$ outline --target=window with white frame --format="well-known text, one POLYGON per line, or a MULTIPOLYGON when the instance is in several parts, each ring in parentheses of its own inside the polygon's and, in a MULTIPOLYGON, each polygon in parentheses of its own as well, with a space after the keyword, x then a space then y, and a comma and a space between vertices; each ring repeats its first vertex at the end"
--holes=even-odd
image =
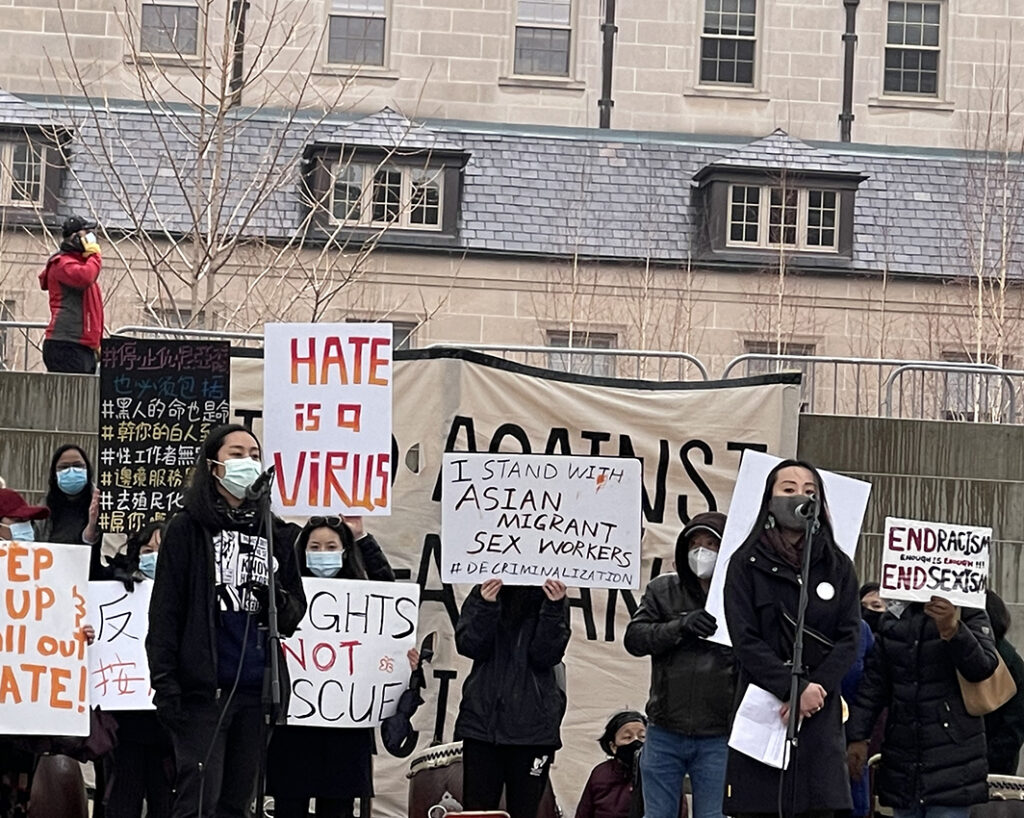
POLYGON ((375 66, 382 67, 385 63, 387 17, 386 8, 387 0, 331 0, 327 42, 327 62, 334 64, 375 66))
POLYGON ((704 12, 701 42, 700 83, 754 86, 755 76, 757 0, 704 0, 704 12))
POLYGON ((572 42, 572 0, 518 0, 515 33, 513 72, 518 75, 535 76, 568 77, 570 73, 570 62, 572 42))
POLYGON ((199 11, 197 3, 184 0, 176 0, 169 2, 147 0, 141 5, 140 28, 140 51, 145 53, 184 56, 194 56, 198 54, 199 36, 199 11))
POLYGON ((344 225, 374 227, 389 226, 425 230, 441 230, 443 223, 443 175, 441 170, 384 164, 378 165, 343 162, 336 166, 333 173, 331 212, 335 221, 344 225))
POLYGON ((0 141, 0 205, 19 207, 31 207, 43 205, 46 162, 46 148, 27 139, 0 141))
POLYGON ((797 250, 820 252, 836 252, 838 247, 839 196, 838 191, 779 186, 731 185, 729 192, 727 245, 769 248, 785 247, 797 250))
MULTIPOLYGON (((552 352, 548 354, 548 368, 557 371, 605 377, 615 377, 615 356, 602 354, 589 352, 552 352)), ((617 334, 582 331, 547 331, 547 346, 552 347, 560 347, 591 350, 609 350, 617 348, 617 334)))
POLYGON ((884 77, 884 92, 891 94, 938 96, 941 49, 942 2, 909 2, 890 0, 888 4, 886 36, 884 77))

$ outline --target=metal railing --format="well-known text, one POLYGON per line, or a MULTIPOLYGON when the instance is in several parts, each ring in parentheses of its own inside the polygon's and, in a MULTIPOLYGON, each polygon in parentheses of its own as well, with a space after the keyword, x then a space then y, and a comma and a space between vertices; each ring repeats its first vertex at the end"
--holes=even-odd
POLYGON ((10 363, 21 359, 21 371, 27 371, 30 367, 30 351, 41 352, 43 336, 48 322, 29 321, 1 320, 0 325, 0 370, 13 370, 17 368, 10 363), (38 333, 38 340, 34 341, 32 336, 38 333), (14 331, 14 339, 10 331, 14 331))
MULTIPOLYGON (((911 395, 918 400, 917 415, 924 414, 926 398, 940 396, 944 414, 941 419, 1014 424, 1018 423, 1017 409, 1019 392, 1024 392, 1024 371, 1003 369, 981 364, 960 363, 953 367, 932 362, 917 362, 899 367, 890 374, 885 385, 884 411, 887 417, 904 417, 904 399, 907 393, 904 382, 905 376, 911 376, 912 385, 911 395), (926 387, 926 377, 939 374, 941 383, 926 387), (898 384, 899 390, 893 397, 898 384)), ((911 405, 911 415, 915 414, 911 405)))
POLYGON ((609 349, 585 347, 562 347, 517 345, 439 343, 428 345, 428 348, 452 348, 467 349, 491 354, 524 364, 560 371, 597 376, 666 381, 685 381, 689 370, 695 370, 700 380, 707 381, 709 377, 707 369, 701 360, 692 354, 681 352, 626 349, 609 349))
POLYGON ((800 371, 804 376, 801 395, 802 410, 811 413, 855 415, 860 416, 892 416, 893 407, 917 406, 920 412, 915 416, 924 419, 948 419, 947 415, 958 406, 956 388, 950 388, 950 377, 957 379, 973 373, 997 373, 1001 371, 996 365, 902 359, 749 353, 733 358, 722 371, 722 380, 736 376, 736 370, 744 365, 743 375, 765 374, 769 372, 800 371), (913 383, 894 377, 894 373, 910 371, 914 368, 925 368, 937 376, 913 383))
POLYGON ((263 345, 263 333, 247 333, 217 330, 208 330, 196 328, 182 328, 141 325, 127 325, 113 330, 109 335, 117 337, 158 336, 165 336, 189 338, 197 338, 209 340, 226 340, 236 343, 256 343, 263 345))

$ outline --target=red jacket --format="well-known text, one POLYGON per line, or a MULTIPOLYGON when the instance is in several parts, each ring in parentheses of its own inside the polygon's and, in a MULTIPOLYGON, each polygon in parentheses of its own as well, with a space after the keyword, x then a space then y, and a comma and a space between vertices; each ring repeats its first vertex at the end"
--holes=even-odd
POLYGON ((100 347, 104 318, 101 292, 98 282, 102 262, 99 254, 94 254, 85 259, 80 253, 60 252, 51 257, 39 277, 41 289, 49 292, 49 302, 51 317, 46 333, 46 339, 73 342, 97 351, 100 347))

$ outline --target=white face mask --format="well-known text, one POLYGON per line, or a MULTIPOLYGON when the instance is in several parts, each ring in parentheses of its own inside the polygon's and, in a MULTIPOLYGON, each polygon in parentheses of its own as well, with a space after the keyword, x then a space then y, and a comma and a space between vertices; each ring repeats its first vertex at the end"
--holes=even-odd
POLYGON ((699 579, 707 579, 711 578, 718 558, 718 552, 707 548, 699 547, 689 551, 688 556, 688 563, 690 568, 699 579))

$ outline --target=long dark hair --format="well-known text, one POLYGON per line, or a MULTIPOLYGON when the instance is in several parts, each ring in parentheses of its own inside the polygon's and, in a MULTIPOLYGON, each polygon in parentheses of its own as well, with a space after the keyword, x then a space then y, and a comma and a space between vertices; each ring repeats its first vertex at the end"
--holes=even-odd
POLYGON ((823 540, 834 547, 835 541, 823 480, 816 467, 805 461, 794 459, 786 459, 775 466, 769 473, 767 477, 758 515, 741 548, 757 542, 765 528, 769 518, 769 506, 778 473, 783 469, 796 466, 806 469, 813 475, 818 489, 817 494, 820 509, 819 518, 820 526, 815 542, 823 540))
POLYGON ((1010 628, 1011 622, 1011 616, 1008 608, 1000 596, 991 590, 986 590, 986 611, 992 625, 995 642, 1003 639, 1010 628))
POLYGON ((314 517, 317 521, 316 525, 308 521, 299 534, 295 543, 296 555, 301 575, 306 576, 314 576, 308 568, 306 557, 306 547, 312 532, 320 528, 327 528, 337 534, 341 541, 344 556, 342 570, 337 576, 341 578, 354 579, 368 579, 368 573, 360 550, 356 544, 351 530, 343 520, 339 525, 334 525, 325 518, 314 517))
POLYGON ((250 429, 240 424, 226 424, 215 428, 208 434, 190 474, 189 485, 184 495, 184 506, 193 517, 205 528, 215 530, 221 528, 225 524, 224 515, 219 507, 224 502, 217 488, 218 484, 210 468, 208 461, 217 459, 218 453, 228 435, 237 432, 245 432, 253 437, 262 451, 261 444, 250 429))
POLYGON ((48 489, 45 503, 51 512, 51 516, 57 516, 69 510, 79 511, 87 514, 92 498, 95 483, 93 467, 89 458, 83 448, 75 444, 66 444, 59 447, 54 453, 50 463, 48 478, 48 489), (87 484, 83 490, 74 496, 68 496, 58 486, 56 469, 57 463, 61 456, 69 450, 75 450, 80 454, 86 465, 87 475, 87 484))

